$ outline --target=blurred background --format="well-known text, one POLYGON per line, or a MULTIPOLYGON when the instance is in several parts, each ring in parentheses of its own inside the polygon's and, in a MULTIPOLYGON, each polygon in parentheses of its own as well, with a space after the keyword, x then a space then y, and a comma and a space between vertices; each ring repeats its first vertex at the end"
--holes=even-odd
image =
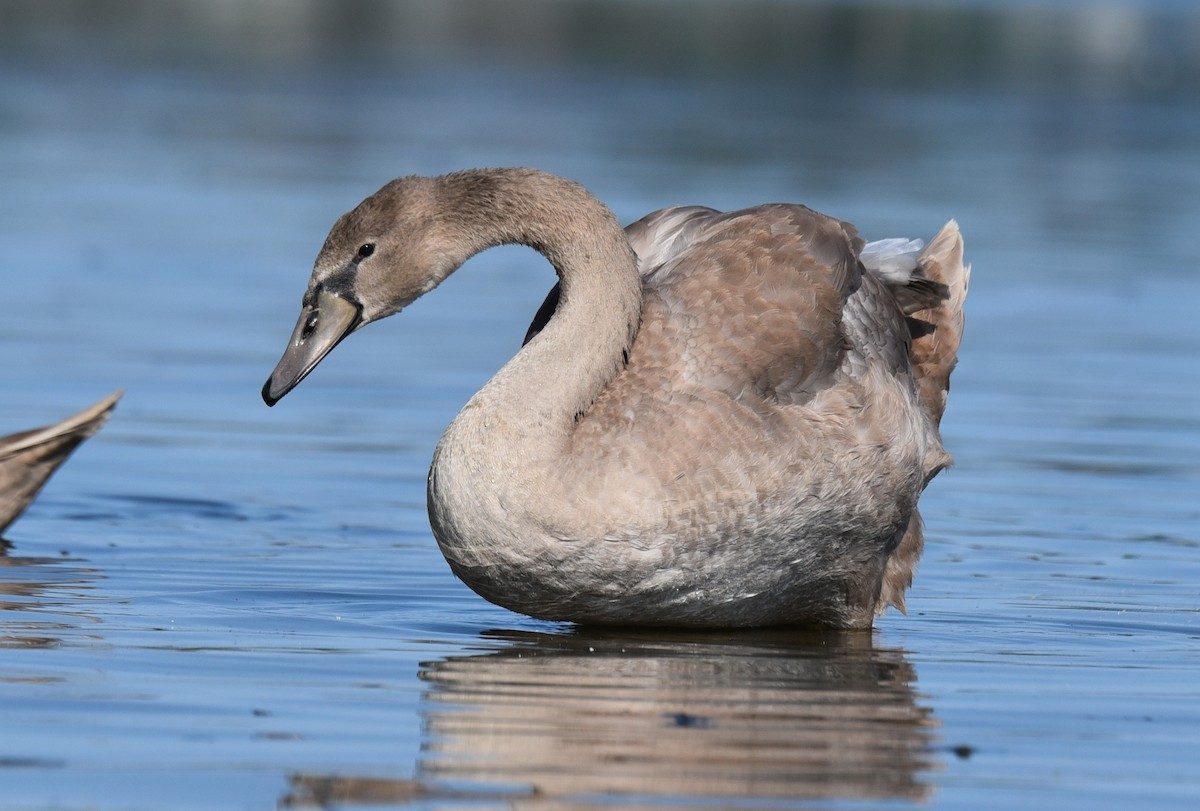
POLYGON ((0 685, 5 730, 39 730, 0 752, 51 766, 20 771, 9 798, 42 808, 51 782, 65 805, 90 803, 94 774, 129 775, 151 763, 161 785, 111 795, 166 808, 195 803, 274 807, 272 789, 243 784, 290 770, 412 777, 426 751, 416 669, 457 673, 462 650, 508 649, 507 636, 480 638, 481 629, 549 630, 484 603, 452 580, 429 535, 424 506, 425 467, 440 432, 474 390, 513 353, 554 275, 537 254, 513 247, 483 253, 428 299, 346 341, 285 401, 268 411, 258 392, 288 339, 314 256, 335 219, 394 176, 484 165, 531 165, 580 180, 628 222, 664 205, 701 204, 726 209, 770 201, 800 202, 858 225, 865 238, 931 237, 949 217, 959 220, 974 271, 963 350, 943 430, 958 465, 934 481, 922 502, 930 545, 904 616, 883 617, 861 672, 895 669, 921 728, 938 726, 938 743, 905 743, 902 802, 927 785, 950 806, 1194 807, 1196 718, 1200 348, 1200 6, 1190 0, 867 2, 776 0, 343 0, 0 0, 0 371, 0 433, 46 424, 122 386, 127 393, 108 427, 83 447, 7 537, 15 544, 5 576, 16 581, 9 638, 52 638, 54 649, 10 654, 18 675, 0 685), (238 737, 250 707, 278 708, 267 738, 238 737), (382 705, 353 698, 366 681, 396 689, 382 705), (159 711, 133 725, 127 711, 147 705, 159 711), (195 737, 236 754, 215 758, 195 737))

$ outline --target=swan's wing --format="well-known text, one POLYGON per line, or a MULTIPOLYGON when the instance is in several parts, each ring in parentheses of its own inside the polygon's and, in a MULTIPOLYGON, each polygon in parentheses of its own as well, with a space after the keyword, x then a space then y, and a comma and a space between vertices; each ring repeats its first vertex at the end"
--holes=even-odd
MULTIPOLYGON (((658 210, 627 226, 626 235, 638 258, 646 296, 640 355, 664 371, 675 370, 680 384, 722 390, 737 398, 748 392, 785 402, 804 402, 840 368, 855 374, 872 359, 882 360, 893 374, 908 373, 910 336, 903 315, 932 308, 947 296, 947 287, 923 275, 924 266, 909 242, 902 246, 876 242, 866 285, 859 257, 864 245, 853 226, 798 205, 772 204, 727 213, 695 205, 658 210)), ((526 335, 526 343, 546 325, 557 307, 560 287, 556 284, 540 307, 526 335)))
POLYGON ((549 322, 557 308, 561 293, 561 283, 556 282, 539 307, 522 341, 522 347, 526 344, 542 330, 549 322))
POLYGON ((625 235, 638 258, 640 272, 645 276, 664 265, 695 242, 702 231, 713 222, 713 216, 720 216, 721 212, 703 206, 680 206, 658 210, 625 227, 625 235))
POLYGON ((856 253, 861 244, 851 226, 797 205, 767 205, 728 213, 696 208, 664 210, 643 220, 635 237, 646 259, 642 270, 647 302, 642 330, 653 343, 644 354, 675 355, 680 385, 723 391, 735 398, 751 396, 797 403, 808 399, 836 370, 847 347, 842 331, 842 313, 846 300, 862 282, 856 253))

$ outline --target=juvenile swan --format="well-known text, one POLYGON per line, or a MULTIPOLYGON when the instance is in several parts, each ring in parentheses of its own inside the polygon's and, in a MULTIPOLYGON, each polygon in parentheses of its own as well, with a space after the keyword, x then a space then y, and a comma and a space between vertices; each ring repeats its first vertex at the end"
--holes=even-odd
POLYGON ((889 603, 900 609, 923 545, 917 498, 949 460, 938 431, 962 330, 962 306, 969 277, 956 224, 951 220, 923 251, 917 241, 887 240, 865 246, 852 226, 798 205, 772 204, 726 213, 700 207, 664 208, 622 229, 610 211, 580 185, 533 169, 504 168, 393 180, 336 222, 317 258, 291 342, 262 390, 268 406, 282 398, 349 333, 400 310, 438 285, 472 255, 501 243, 527 244, 547 257, 559 276, 519 352, 464 406, 435 449, 428 480, 428 509, 434 535, 453 571, 483 598, 534 617, 581 623, 721 627, 811 623, 865 629, 889 603))

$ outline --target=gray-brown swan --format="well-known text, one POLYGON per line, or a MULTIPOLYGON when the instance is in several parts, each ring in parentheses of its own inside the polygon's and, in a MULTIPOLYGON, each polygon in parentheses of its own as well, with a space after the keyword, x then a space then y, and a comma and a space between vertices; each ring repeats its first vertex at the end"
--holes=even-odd
POLYGON ((852 226, 799 205, 772 204, 724 213, 701 207, 664 208, 622 229, 607 207, 576 183, 532 169, 503 168, 393 180, 337 221, 318 255, 289 346, 262 391, 268 405, 282 398, 347 334, 398 311, 432 289, 479 251, 507 242, 530 246, 547 257, 560 278, 517 354, 464 406, 436 447, 428 480, 428 508, 433 532, 452 570, 482 597, 533 617, 581 623, 709 627, 742 627, 809 623, 865 629, 889 603, 901 608, 923 545, 917 498, 949 460, 938 431, 963 326, 962 308, 969 278, 957 225, 950 221, 923 251, 917 242, 887 240, 865 246, 852 226))

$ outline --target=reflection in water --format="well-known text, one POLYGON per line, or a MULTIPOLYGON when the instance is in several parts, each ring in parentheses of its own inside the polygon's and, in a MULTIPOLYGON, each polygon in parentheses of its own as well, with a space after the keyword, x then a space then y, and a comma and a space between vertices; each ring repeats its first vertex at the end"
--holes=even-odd
POLYGON ((414 781, 294 775, 284 805, 320 805, 332 802, 393 803, 423 798, 503 801, 512 808, 544 803, 593 805, 605 801, 660 803, 664 798, 708 804, 715 800, 781 803, 827 798, 921 800, 930 792, 917 775, 934 767, 930 711, 919 705, 914 691, 915 673, 901 651, 873 648, 870 635, 794 634, 664 637, 605 634, 499 634, 513 646, 500 652, 435 661, 424 666, 426 741, 414 781))
MULTIPOLYGON (((102 576, 97 569, 83 565, 81 561, 63 558, 11 557, 8 553, 12 546, 6 541, 0 541, 0 648, 47 648, 59 646, 64 636, 93 636, 82 632, 80 628, 99 622, 98 618, 77 611, 77 603, 68 599, 54 597, 55 592, 74 591, 93 588, 92 584, 102 576)), ((0 683, 8 679, 0 669, 0 683)))

